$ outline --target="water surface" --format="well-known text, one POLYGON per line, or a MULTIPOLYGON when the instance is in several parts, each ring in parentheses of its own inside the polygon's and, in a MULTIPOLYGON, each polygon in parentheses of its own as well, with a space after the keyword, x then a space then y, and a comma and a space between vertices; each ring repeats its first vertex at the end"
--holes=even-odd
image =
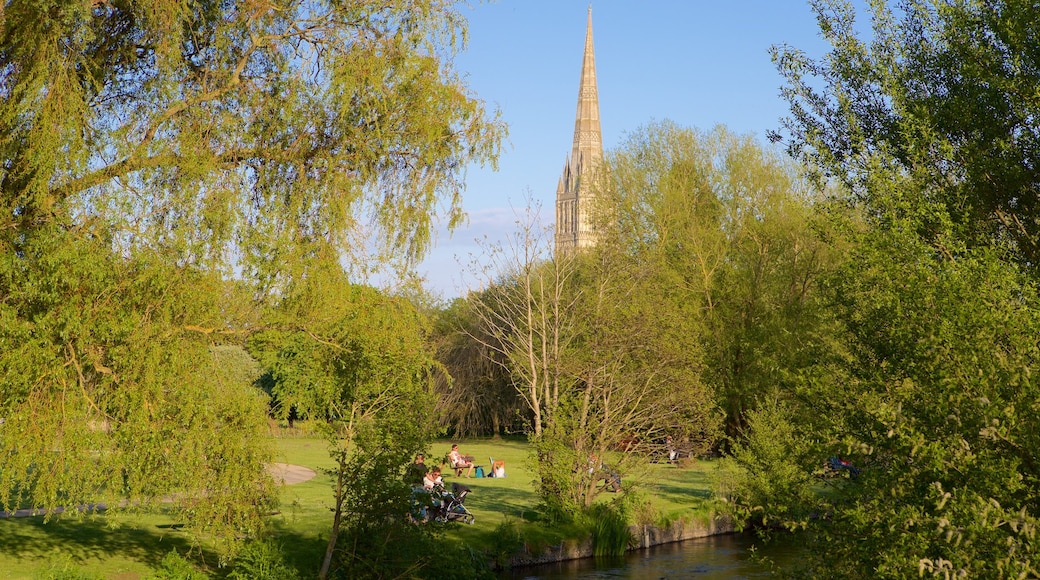
POLYGON ((500 577, 504 580, 616 579, 651 580, 690 578, 703 579, 740 579, 765 578, 770 576, 770 566, 761 556, 774 560, 780 565, 797 557, 799 547, 792 541, 775 541, 765 545, 750 534, 726 534, 712 537, 684 541, 631 552, 620 558, 599 559, 591 558, 524 568, 503 573, 500 577))

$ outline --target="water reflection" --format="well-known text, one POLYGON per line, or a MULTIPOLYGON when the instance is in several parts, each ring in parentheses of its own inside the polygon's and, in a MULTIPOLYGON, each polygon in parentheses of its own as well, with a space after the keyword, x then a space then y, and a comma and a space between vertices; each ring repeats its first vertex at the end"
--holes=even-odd
POLYGON ((585 559, 526 568, 505 573, 499 577, 505 580, 610 579, 651 580, 688 578, 707 579, 744 579, 769 577, 770 567, 753 555, 753 551, 765 555, 781 564, 792 555, 795 545, 786 542, 772 543, 763 547, 753 536, 742 534, 728 534, 664 545, 645 550, 631 552, 621 559, 585 559))

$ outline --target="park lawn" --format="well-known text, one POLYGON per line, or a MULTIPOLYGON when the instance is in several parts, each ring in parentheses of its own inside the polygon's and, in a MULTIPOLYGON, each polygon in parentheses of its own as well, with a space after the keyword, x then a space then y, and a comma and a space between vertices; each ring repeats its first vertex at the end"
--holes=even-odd
MULTIPOLYGON (((116 514, 57 517, 45 522, 42 516, 22 518, 0 519, 0 577, 13 580, 38 580, 47 571, 56 571, 71 567, 88 571, 99 578, 119 580, 135 580, 151 574, 163 558, 173 550, 186 555, 192 544, 187 534, 178 530, 178 522, 162 513, 132 514, 116 514)), ((216 557, 209 553, 209 562, 216 563, 216 557)))
MULTIPOLYGON (((42 572, 71 563, 82 570, 106 579, 138 580, 152 573, 164 556, 174 549, 183 555, 190 548, 190 539, 174 525, 178 524, 162 512, 147 514, 111 514, 84 518, 60 517, 45 523, 42 517, 0 519, 0 578, 39 579, 42 572)), ((472 489, 464 504, 476 516, 474 525, 452 526, 447 535, 474 548, 492 553, 500 546, 499 527, 507 521, 521 531, 526 542, 533 547, 554 545, 581 532, 575 527, 546 528, 534 522, 538 500, 528 444, 524 439, 476 439, 459 441, 461 453, 475 456, 475 463, 488 471, 491 457, 506 462, 506 478, 458 478, 445 466, 445 483, 460 482, 472 489)), ((331 478, 321 470, 334 466, 322 439, 307 437, 275 437, 275 461, 313 468, 318 475, 309 481, 281 488, 279 511, 270 518, 291 564, 307 578, 318 565, 327 543, 331 519, 332 493, 331 478)), ((663 523, 683 518, 706 518, 709 512, 710 481, 715 462, 699 461, 683 467, 670 464, 648 464, 625 480, 625 484, 642 488, 651 508, 639 516, 648 522, 663 523)), ((439 440, 432 445, 427 464, 439 464, 453 441, 439 440)), ((617 497, 608 493, 601 496, 605 502, 617 497)), ((208 561, 215 562, 215 556, 208 554, 208 561)))

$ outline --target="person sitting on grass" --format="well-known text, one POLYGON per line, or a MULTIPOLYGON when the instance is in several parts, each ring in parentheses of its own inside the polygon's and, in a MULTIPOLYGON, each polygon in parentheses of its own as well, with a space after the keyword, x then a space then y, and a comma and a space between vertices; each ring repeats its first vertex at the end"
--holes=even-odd
POLYGON ((423 482, 424 478, 428 472, 428 469, 424 461, 424 455, 420 453, 416 457, 413 463, 406 468, 405 477, 406 482, 416 487, 423 486, 423 482))
POLYGON ((442 480, 440 467, 435 466, 423 477, 423 487, 427 490, 432 490, 438 487, 443 488, 443 480, 442 480))
POLYGON ((463 456, 459 451, 458 444, 453 444, 449 456, 449 461, 453 469, 455 469, 457 473, 461 473, 461 469, 468 469, 466 477, 471 477, 474 471, 473 458, 472 456, 463 456))

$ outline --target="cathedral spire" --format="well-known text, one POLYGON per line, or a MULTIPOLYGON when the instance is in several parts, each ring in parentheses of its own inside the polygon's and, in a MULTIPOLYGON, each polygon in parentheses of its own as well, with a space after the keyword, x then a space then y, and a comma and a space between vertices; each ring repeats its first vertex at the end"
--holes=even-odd
POLYGON ((603 157, 598 97, 592 23, 592 9, 590 4, 588 9, 587 26, 578 99, 572 155, 573 160, 582 165, 599 161, 603 157))
POLYGON ((587 26, 571 154, 565 165, 557 192, 556 235, 556 247, 558 251, 569 251, 594 244, 595 240, 589 221, 589 212, 591 208, 591 174, 603 157, 592 25, 592 10, 590 5, 588 9, 587 26))

